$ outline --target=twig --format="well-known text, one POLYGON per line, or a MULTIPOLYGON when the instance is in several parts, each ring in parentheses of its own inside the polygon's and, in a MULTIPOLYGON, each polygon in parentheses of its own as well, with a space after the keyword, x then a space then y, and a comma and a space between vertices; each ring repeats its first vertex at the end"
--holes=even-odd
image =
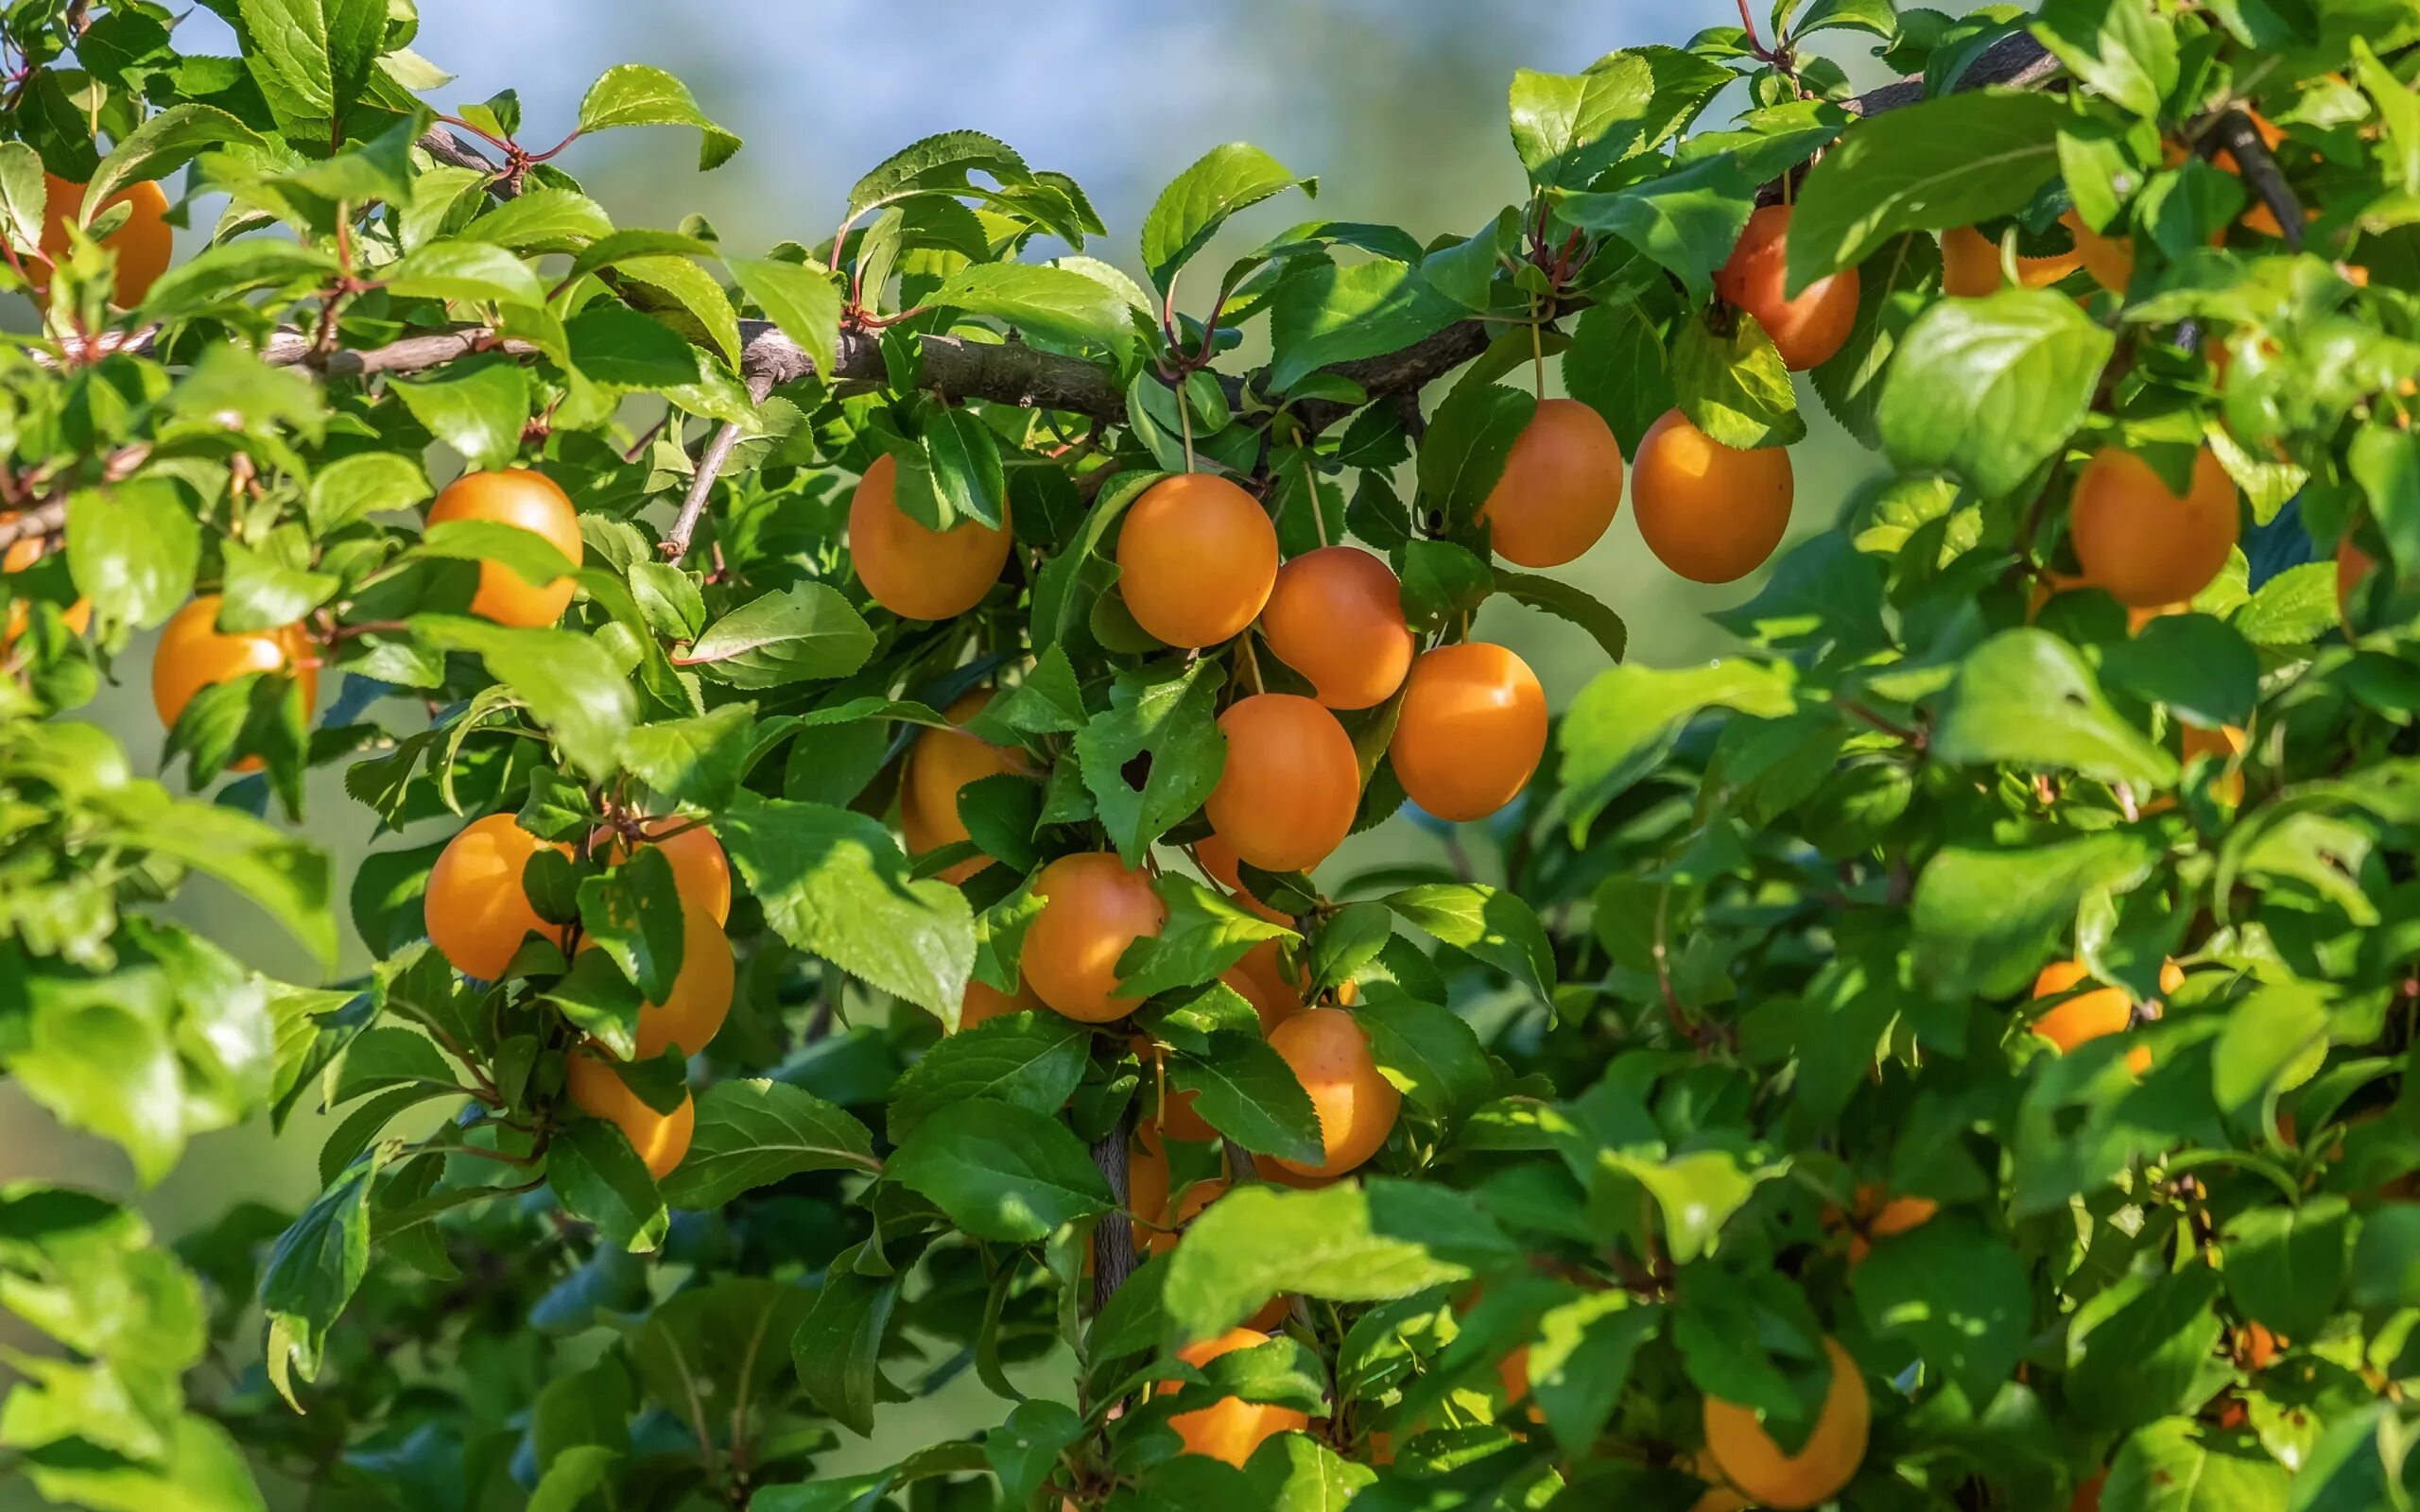
POLYGON ((9 519, 0 519, 0 549, 5 549, 22 540, 44 538, 64 529, 67 512, 67 500, 59 499, 20 512, 9 519))
POLYGON ((452 166, 473 169, 488 176, 487 191, 498 199, 512 199, 522 192, 523 183, 449 130, 440 127, 433 127, 418 139, 417 145, 439 161, 452 166))
MULTIPOLYGON (((737 421, 727 421, 720 427, 702 451, 697 462, 693 479, 680 511, 659 548, 667 560, 677 564, 684 558, 717 475, 739 438, 741 427, 737 421)), ((761 373, 751 378, 748 387, 754 403, 762 405, 773 386, 770 376, 761 373)))
POLYGON ((2214 157, 2222 151, 2234 161, 2241 178, 2272 212, 2278 224, 2279 233, 2289 249, 2300 251, 2304 244, 2305 211, 2266 144, 2245 112, 2232 106, 2221 112, 2195 146, 2205 156, 2214 157))

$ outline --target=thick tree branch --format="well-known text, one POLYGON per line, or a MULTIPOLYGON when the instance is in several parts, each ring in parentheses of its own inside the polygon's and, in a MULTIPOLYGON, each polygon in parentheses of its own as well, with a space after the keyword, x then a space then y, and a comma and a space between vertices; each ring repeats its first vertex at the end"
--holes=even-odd
POLYGON ((2305 211, 2260 134, 2245 112, 2238 107, 2222 111, 2196 145, 2205 156, 2214 157, 2222 152, 2232 159, 2243 180, 2276 217, 2280 236, 2290 250, 2300 251, 2304 244, 2305 211))

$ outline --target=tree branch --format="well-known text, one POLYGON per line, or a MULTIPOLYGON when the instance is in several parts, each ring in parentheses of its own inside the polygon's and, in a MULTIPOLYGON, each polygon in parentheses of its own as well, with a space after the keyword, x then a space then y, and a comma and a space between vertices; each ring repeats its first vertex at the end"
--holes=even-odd
MULTIPOLYGON (((686 556, 694 531, 712 491, 717 477, 739 438, 741 427, 737 421, 726 421, 703 448, 697 461, 692 482, 677 517, 659 547, 666 560, 677 564, 686 556)), ((760 373, 749 379, 748 387, 753 400, 761 406, 774 384, 770 375, 760 373)))
POLYGON ((418 139, 417 145, 434 158, 449 165, 475 170, 490 177, 486 189, 497 199, 511 199, 521 193, 522 185, 501 166, 493 162, 450 130, 441 126, 431 128, 418 139))
POLYGON ((2304 244, 2305 211, 2258 131, 2243 110, 2232 107, 2221 112, 2195 146, 2208 158, 2223 153, 2232 158, 2243 180, 2268 207, 2277 221, 2280 236, 2290 250, 2300 251, 2304 244))
POLYGON ((67 500, 61 498, 17 512, 9 519, 0 519, 0 550, 4 550, 22 540, 44 538, 64 529, 67 513, 67 500))
POLYGON ((1137 1268, 1134 1236, 1128 1211, 1131 1202, 1129 1150, 1135 1125, 1135 1114, 1131 1103, 1114 1129, 1091 1145, 1091 1158, 1111 1189, 1115 1204, 1095 1228, 1092 1237, 1094 1256, 1094 1305, 1098 1314, 1137 1268))
MULTIPOLYGON (((1962 92, 1993 86, 2026 88, 2041 83, 2058 72, 2060 63, 2031 33, 2017 32, 1994 43, 1978 55, 1949 86, 1950 92, 1962 92)), ((1925 80, 1919 76, 1886 84, 1842 103, 1842 108, 1854 116, 1869 116, 1913 105, 1925 99, 1925 80)))

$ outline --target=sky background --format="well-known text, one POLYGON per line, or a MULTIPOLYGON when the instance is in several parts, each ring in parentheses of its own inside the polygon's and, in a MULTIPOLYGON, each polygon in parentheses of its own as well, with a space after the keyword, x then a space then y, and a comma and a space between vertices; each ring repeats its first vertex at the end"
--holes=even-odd
MULTIPOLYGON (((1473 232, 1524 191, 1506 125, 1506 91, 1516 67, 1575 73, 1607 51, 1646 42, 1681 43, 1702 26, 1737 22, 1732 0, 1022 0, 1022 4, 902 0, 846 6, 811 0, 423 0, 417 51, 458 77, 427 97, 443 111, 517 88, 529 146, 547 146, 569 128, 586 86, 612 64, 640 60, 671 69, 746 147, 717 172, 699 174, 693 130, 619 129, 577 143, 561 161, 622 225, 669 227, 702 213, 736 250, 828 236, 850 183, 892 151, 931 131, 970 127, 1007 140, 1035 166, 1071 173, 1089 192, 1112 233, 1086 250, 1138 272, 1135 234, 1160 187, 1210 146, 1248 139, 1322 184, 1316 207, 1296 195, 1247 214, 1229 235, 1238 247, 1310 215, 1399 223, 1420 237, 1473 232)), ((1668 667, 1719 653, 1726 639, 1701 616, 1752 596, 1756 580, 1712 589, 1679 582, 1649 557, 1626 508, 1596 550, 1562 573, 1617 609, 1629 622, 1634 658, 1668 667)), ((308 1199, 317 1132, 305 1126, 272 1143, 263 1127, 205 1137, 145 1205, 172 1234, 251 1196, 290 1206, 308 1199)), ((66 1134, 0 1081, 0 1181, 33 1176, 131 1192, 126 1162, 112 1148, 66 1134)), ((1511 644, 1533 662, 1558 710, 1604 662, 1591 641, 1563 623, 1500 600, 1482 614, 1478 633, 1511 644)), ((1798 486, 1791 541, 1824 528, 1869 464, 1801 389, 1814 434, 1795 454, 1798 486)), ((198 882, 179 912, 257 966, 299 976, 308 969, 244 903, 198 882)), ((147 767, 161 740, 147 699, 147 646, 119 662, 120 682, 92 710, 147 767)), ((330 776, 316 785, 308 828, 339 857, 340 877, 371 842, 370 820, 330 776)), ((1332 874, 1432 851, 1436 841, 1398 822, 1331 863, 1332 874)), ((1887 77, 1860 33, 1823 38, 1860 85, 1887 77)), ((224 24, 197 6, 179 35, 186 52, 233 52, 224 24)), ((1737 91, 1708 117, 1726 118, 1737 91)), ((354 945, 347 971, 367 964, 354 945)))

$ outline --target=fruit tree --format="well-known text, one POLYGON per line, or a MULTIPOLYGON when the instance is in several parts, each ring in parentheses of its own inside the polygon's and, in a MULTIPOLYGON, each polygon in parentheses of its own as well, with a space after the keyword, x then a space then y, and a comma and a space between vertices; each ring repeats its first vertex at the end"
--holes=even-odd
POLYGON ((692 131, 710 169, 741 146, 670 74, 614 67, 563 121, 445 97, 408 0, 216 0, 238 56, 195 56, 152 0, 20 0, 1 13, 0 275, 38 314, 0 352, 0 1071, 155 1182, 199 1134, 258 1118, 316 1147, 320 1194, 294 1211, 246 1204, 166 1246, 131 1207, 60 1184, 0 1189, 0 1304, 15 1316, 0 1471, 51 1503, 107 1509, 1630 1508, 2356 1510, 2412 1504, 2420 1360, 2420 0, 2060 0, 1952 15, 1885 0, 1787 0, 1690 39, 1511 80, 1506 208, 1474 232, 1307 218, 1317 182, 1241 142, 1210 149, 1115 235, 1074 180, 972 130, 910 144, 775 247, 614 222, 562 165, 627 127, 692 131), (1626 662, 1623 618, 1575 583, 1626 499, 1659 569, 1730 591, 1723 658, 1676 669, 1626 662), (1491 599, 1580 626, 1603 665, 1566 708, 1473 617, 1491 599), (227 886, 320 960, 323 980, 272 980, 245 930, 206 937, 163 907, 195 873, 227 886), (148 656, 166 779, 149 780, 80 708, 148 656), (1849 498, 1804 498, 1790 457, 1817 408, 1874 458, 1849 498), (1354 835, 1425 826, 1436 861, 1353 869, 1354 835), (1868 48, 1899 81, 1862 94, 1814 44, 1868 48), (357 819, 389 838, 345 876, 317 841, 357 819), (945 1387, 982 1419, 896 1447, 945 1387))

